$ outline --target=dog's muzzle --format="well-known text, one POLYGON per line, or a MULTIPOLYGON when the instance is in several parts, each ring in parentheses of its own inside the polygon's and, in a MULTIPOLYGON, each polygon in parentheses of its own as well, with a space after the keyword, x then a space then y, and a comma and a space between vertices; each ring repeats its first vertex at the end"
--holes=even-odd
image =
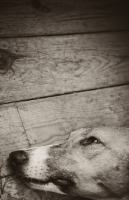
POLYGON ((49 153, 48 153, 51 147, 47 146, 48 147, 42 147, 25 150, 13 151, 15 152, 10 153, 9 157, 9 161, 10 165, 14 170, 14 171, 22 180, 22 181, 30 187, 34 189, 44 190, 64 194, 66 189, 67 188, 72 187, 70 186, 74 184, 73 183, 70 179, 66 177, 56 169, 53 168, 53 163, 49 162, 48 164, 48 160, 50 161, 49 153))

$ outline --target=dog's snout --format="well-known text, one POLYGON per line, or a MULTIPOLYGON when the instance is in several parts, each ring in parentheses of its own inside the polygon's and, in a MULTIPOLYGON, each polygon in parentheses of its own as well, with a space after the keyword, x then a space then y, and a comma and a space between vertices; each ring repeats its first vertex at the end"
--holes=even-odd
POLYGON ((15 151, 11 153, 10 152, 9 159, 10 163, 14 165, 14 166, 21 165, 27 161, 28 159, 27 153, 25 151, 21 150, 19 151, 15 151))

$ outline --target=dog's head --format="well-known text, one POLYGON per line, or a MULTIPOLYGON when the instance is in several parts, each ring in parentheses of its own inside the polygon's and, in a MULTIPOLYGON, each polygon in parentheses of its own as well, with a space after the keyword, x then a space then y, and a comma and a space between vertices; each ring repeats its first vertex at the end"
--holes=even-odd
POLYGON ((11 164, 15 170, 17 174, 21 176, 26 184, 31 188, 67 194, 91 198, 95 199, 100 198, 117 198, 121 197, 128 192, 129 186, 129 129, 125 128, 111 128, 101 127, 99 128, 83 128, 78 130, 71 133, 69 140, 59 145, 51 145, 34 148, 23 151, 16 151, 11 153, 9 159, 11 164))

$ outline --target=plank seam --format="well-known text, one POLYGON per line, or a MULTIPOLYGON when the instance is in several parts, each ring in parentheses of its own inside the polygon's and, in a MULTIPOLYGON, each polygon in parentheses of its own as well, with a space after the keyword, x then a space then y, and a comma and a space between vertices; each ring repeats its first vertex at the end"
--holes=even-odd
POLYGON ((94 32, 95 31, 87 32, 78 32, 70 33, 62 34, 64 33, 60 34, 45 34, 41 35, 43 34, 31 35, 25 35, 19 36, 21 35, 17 36, 0 36, 0 39, 5 39, 20 38, 33 38, 38 37, 36 38, 41 37, 54 37, 58 36, 56 37, 67 36, 79 35, 83 35, 88 34, 86 35, 93 34, 102 34, 107 33, 111 34, 109 33, 127 32, 129 31, 129 28, 122 30, 117 29, 119 30, 100 31, 94 32))
POLYGON ((14 104, 16 109, 17 109, 18 114, 21 121, 22 126, 24 130, 23 135, 24 133, 26 137, 30 148, 31 146, 31 145, 29 141, 29 139, 27 135, 25 127, 20 114, 16 101, 15 104, 14 104))
MULTIPOLYGON (((64 94, 57 94, 45 96, 38 97, 27 99, 17 101, 13 102, 15 101, 4 102, 6 103, 0 103, 0 107, 2 105, 7 105, 13 103, 15 103, 16 106, 16 103, 25 102, 37 100, 49 98, 58 97, 66 95, 75 94, 75 93, 77 94, 87 92, 93 91, 106 89, 111 88, 115 88, 123 86, 129 86, 129 85, 128 81, 125 85, 125 83, 123 84, 113 85, 106 87, 93 88, 89 89, 76 91, 63 93, 64 94)), ((20 118, 21 118, 18 108, 16 107, 18 111, 20 118)), ((21 120, 22 122, 22 119, 21 120)), ((24 125, 23 126, 24 128, 24 125)))

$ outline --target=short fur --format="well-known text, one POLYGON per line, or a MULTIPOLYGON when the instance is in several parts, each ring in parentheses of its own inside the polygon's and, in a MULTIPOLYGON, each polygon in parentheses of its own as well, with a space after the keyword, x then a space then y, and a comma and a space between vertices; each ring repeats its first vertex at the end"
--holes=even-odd
POLYGON ((111 198, 119 200, 122 199, 129 199, 129 129, 123 127, 119 128, 107 127, 98 127, 96 128, 83 128, 75 131, 70 134, 70 138, 65 142, 61 144, 57 145, 51 145, 34 148, 20 151, 12 152, 9 159, 11 164, 16 171, 23 179, 26 184, 30 187, 36 189, 49 191, 73 195, 95 199, 111 199, 111 198))

